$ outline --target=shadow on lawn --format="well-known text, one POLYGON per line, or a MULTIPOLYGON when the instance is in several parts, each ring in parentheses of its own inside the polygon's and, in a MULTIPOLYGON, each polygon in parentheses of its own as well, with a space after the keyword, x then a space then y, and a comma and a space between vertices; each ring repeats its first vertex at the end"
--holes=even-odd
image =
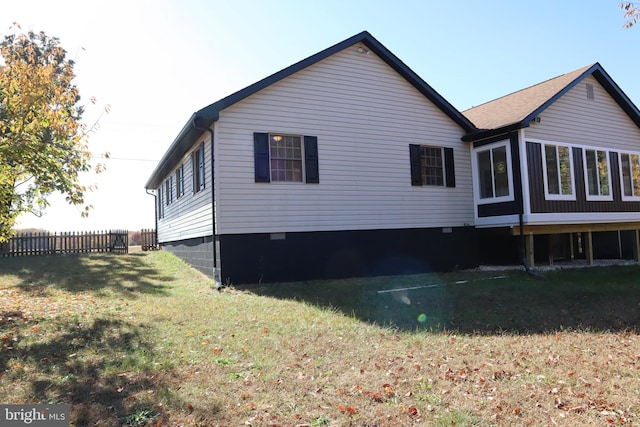
MULTIPOLYGON (((42 321, 0 320, 0 329, 12 330, 16 337, 13 346, 0 348, 0 370, 3 374, 3 381, 9 381, 17 387, 27 387, 28 401, 43 403, 71 403, 70 421, 77 426, 95 425, 99 421, 102 426, 114 426, 128 425, 127 416, 145 411, 149 420, 163 417, 156 405, 170 398, 173 406, 183 407, 187 404, 172 392, 176 382, 170 370, 164 369, 156 373, 152 365, 157 358, 150 343, 144 339, 150 332, 148 326, 133 324, 127 321, 96 318, 89 324, 83 324, 71 319, 58 318, 51 321, 42 321), (33 342, 25 335, 32 335, 40 327, 49 331, 43 340, 33 342), (29 370, 15 364, 16 360, 29 365, 29 370)), ((214 414, 219 410, 214 404, 210 410, 214 414)))
POLYGON ((135 297, 137 293, 146 294, 166 294, 166 287, 160 283, 172 279, 162 275, 160 271, 151 267, 145 262, 143 253, 125 255, 107 254, 37 256, 0 259, 0 265, 4 274, 15 275, 21 280, 17 285, 21 290, 31 290, 35 287, 53 286, 70 292, 111 290, 127 297, 135 297))
POLYGON ((547 280, 533 278, 520 271, 498 272, 475 272, 419 275, 248 286, 243 289, 260 295, 284 299, 296 299, 316 306, 333 308, 363 321, 407 331, 422 330, 450 330, 468 334, 524 333, 550 333, 565 329, 576 329, 596 331, 640 330, 640 266, 635 266, 613 267, 560 271, 545 273, 547 280))

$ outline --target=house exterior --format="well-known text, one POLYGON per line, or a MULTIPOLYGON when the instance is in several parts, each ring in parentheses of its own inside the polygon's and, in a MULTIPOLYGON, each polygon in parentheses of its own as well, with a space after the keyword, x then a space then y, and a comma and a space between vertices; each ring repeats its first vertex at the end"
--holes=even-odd
POLYGON ((220 283, 249 283, 438 271, 475 267, 481 263, 553 262, 559 259, 640 258, 640 112, 598 63, 502 97, 461 113, 370 34, 363 32, 305 59, 192 114, 144 186, 155 194, 158 242, 163 246, 220 283))
POLYGON ((157 200, 157 231, 160 244, 218 281, 236 283, 406 273, 473 267, 478 264, 469 143, 460 138, 475 129, 471 122, 372 36, 365 31, 285 69, 192 114, 146 183, 147 190, 154 190, 157 200))
POLYGON ((638 230, 640 226, 640 112, 600 65, 596 63, 478 106, 463 113, 478 129, 462 138, 472 143, 472 165, 474 180, 474 223, 478 230, 483 262, 514 260, 520 241, 530 266, 537 261, 584 258, 590 262, 595 258, 638 258, 638 230))

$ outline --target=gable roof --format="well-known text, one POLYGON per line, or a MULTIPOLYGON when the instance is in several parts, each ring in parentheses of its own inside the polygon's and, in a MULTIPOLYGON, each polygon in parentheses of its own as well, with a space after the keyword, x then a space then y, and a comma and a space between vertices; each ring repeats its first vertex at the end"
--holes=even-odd
POLYGON ((158 187, 164 178, 190 149, 194 141, 198 137, 218 119, 221 111, 267 87, 348 47, 361 43, 378 56, 440 109, 466 132, 471 132, 474 128, 473 123, 462 114, 390 51, 366 31, 364 31, 290 66, 218 101, 192 114, 161 160, 145 185, 146 189, 158 187))
POLYGON ((462 113, 479 129, 474 132, 462 138, 466 141, 475 140, 526 127, 549 106, 587 77, 592 75, 640 128, 640 111, 606 72, 599 63, 596 63, 559 76, 466 110, 462 113))

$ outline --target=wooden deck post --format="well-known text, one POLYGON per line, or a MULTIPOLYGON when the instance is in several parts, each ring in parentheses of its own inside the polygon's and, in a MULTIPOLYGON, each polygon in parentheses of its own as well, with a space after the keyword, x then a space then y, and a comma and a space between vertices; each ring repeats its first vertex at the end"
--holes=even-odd
POLYGON ((534 251, 534 235, 532 234, 528 234, 526 235, 525 236, 525 243, 526 257, 527 263, 530 267, 534 267, 535 262, 534 251))
POLYGON ((569 243, 570 261, 574 261, 575 257, 574 250, 574 237, 573 233, 569 233, 568 235, 569 239, 569 243))
POLYGON ((634 235, 633 254, 634 259, 636 262, 640 261, 640 230, 635 229, 637 230, 634 230, 634 235))
POLYGON ((585 246, 585 250, 586 260, 588 265, 592 265, 593 263, 593 249, 592 234, 591 230, 586 232, 585 246))

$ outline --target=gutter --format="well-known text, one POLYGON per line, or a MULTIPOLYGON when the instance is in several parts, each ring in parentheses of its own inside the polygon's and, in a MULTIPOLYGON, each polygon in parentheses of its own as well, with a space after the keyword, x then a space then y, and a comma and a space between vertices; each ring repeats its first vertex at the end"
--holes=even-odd
POLYGON ((218 251, 217 250, 216 217, 215 212, 215 179, 214 132, 210 127, 201 127, 197 122, 199 117, 194 114, 191 121, 192 126, 196 129, 203 131, 207 131, 210 133, 211 141, 211 193, 212 215, 213 260, 213 275, 215 287, 219 290, 223 287, 220 278, 220 271, 217 260, 218 251))

